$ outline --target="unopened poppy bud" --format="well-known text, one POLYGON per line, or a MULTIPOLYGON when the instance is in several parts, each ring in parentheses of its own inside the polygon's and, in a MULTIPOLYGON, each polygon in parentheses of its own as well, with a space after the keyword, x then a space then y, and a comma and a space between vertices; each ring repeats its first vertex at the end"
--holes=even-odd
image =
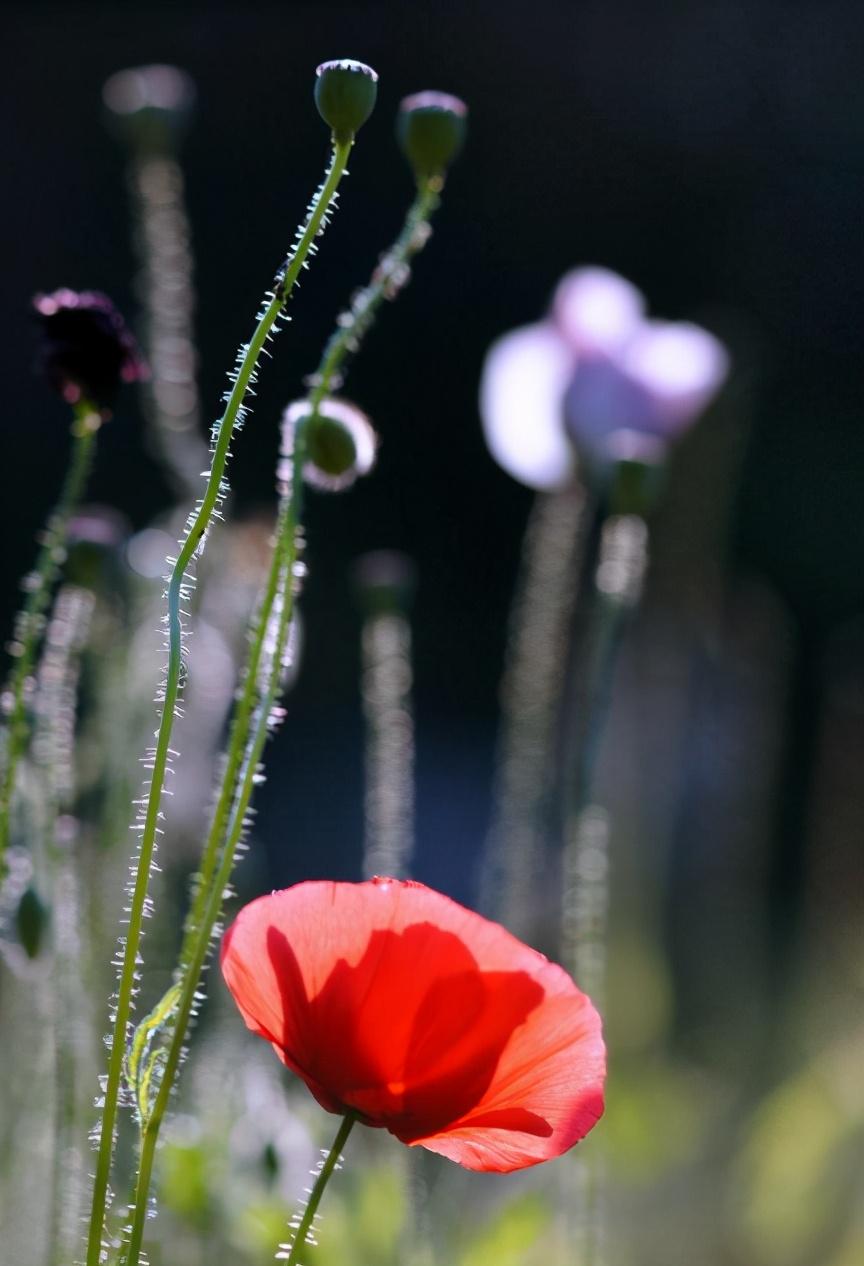
POLYGON ((373 615, 404 611, 410 607, 416 587, 416 566, 410 557, 402 552, 389 550, 376 550, 362 556, 354 563, 353 574, 355 587, 361 606, 366 614, 373 615))
POLYGON ((666 479, 667 445, 657 437, 641 433, 623 430, 614 432, 608 439, 606 448, 611 464, 609 471, 609 496, 610 512, 619 515, 635 514, 644 519, 652 512, 662 494, 666 479))
POLYGON ((112 130, 134 145, 149 151, 170 148, 178 142, 186 130, 193 110, 196 93, 194 82, 186 72, 174 66, 157 64, 132 68, 116 72, 105 83, 102 95, 112 130))
POLYGON ((48 920, 48 911, 34 887, 30 886, 24 892, 20 900, 16 914, 16 928, 21 946, 30 959, 36 958, 41 947, 48 920))
POLYGON ((397 121, 397 139, 419 180, 443 175, 449 165, 462 149, 466 132, 468 107, 462 100, 452 95, 435 91, 426 91, 404 98, 400 105, 397 121))
POLYGON ((304 430, 305 457, 304 478, 309 485, 323 491, 338 492, 349 488, 358 477, 367 474, 375 463, 376 436, 369 420, 363 412, 348 401, 330 398, 321 402, 314 417, 307 400, 293 402, 284 412, 282 425, 295 431, 302 426, 304 430))
POLYGON ((351 59, 340 59, 323 63, 317 67, 314 94, 316 105, 321 116, 331 129, 335 140, 342 143, 351 139, 370 116, 376 102, 378 74, 367 65, 351 59))

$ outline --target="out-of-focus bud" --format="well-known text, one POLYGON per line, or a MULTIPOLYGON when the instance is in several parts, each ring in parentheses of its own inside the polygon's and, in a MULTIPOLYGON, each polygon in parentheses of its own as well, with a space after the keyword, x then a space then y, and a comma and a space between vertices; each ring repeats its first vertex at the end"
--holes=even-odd
POLYGON ((308 400, 295 401, 283 412, 282 427, 291 429, 295 436, 300 427, 304 428, 305 461, 303 475, 309 485, 321 491, 340 492, 351 486, 357 478, 368 473, 374 465, 377 443, 376 435, 368 418, 360 409, 346 400, 329 398, 321 402, 317 412, 313 417, 308 400))
POLYGON ((153 152, 175 148, 187 130, 195 104, 196 92, 194 82, 185 71, 170 65, 154 64, 118 71, 105 82, 102 95, 110 127, 121 139, 137 148, 153 152))
POLYGON ((452 95, 435 91, 425 91, 405 98, 401 101, 397 118, 397 138, 418 180, 442 177, 463 146, 466 135, 468 108, 462 100, 452 95))
POLYGON ((412 603, 416 587, 416 566, 409 556, 399 551, 377 550, 366 554, 357 559, 353 568, 354 587, 364 613, 370 616, 388 613, 406 611, 412 603))
POLYGON ((85 399, 104 411, 110 408, 121 383, 132 383, 146 377, 147 370, 136 344, 121 315, 107 296, 98 292, 76 292, 69 289, 60 289, 52 293, 35 295, 32 306, 43 333, 39 353, 39 367, 52 388, 71 405, 85 399))
POLYGON ((612 514, 646 517, 651 513, 662 495, 666 480, 667 467, 666 463, 667 449, 665 442, 657 437, 637 432, 623 430, 613 432, 607 441, 606 450, 610 460, 609 509, 612 514))
POLYGON ((314 94, 316 105, 321 116, 331 129, 335 141, 343 143, 351 139, 370 116, 376 103, 378 74, 366 64, 350 59, 340 59, 323 63, 317 67, 314 94))
MULTIPOLYGON (((127 574, 123 550, 129 536, 129 525, 120 513, 109 507, 94 505, 82 510, 70 521, 67 540, 67 559, 64 571, 67 582, 95 591, 110 593, 113 598, 123 593, 127 574)), ((159 575, 164 571, 164 550, 162 560, 163 565, 159 575)))
POLYGON ((31 885, 24 892, 20 899, 16 913, 16 928, 20 944, 29 958, 34 959, 38 956, 44 937, 48 922, 48 910, 35 888, 31 885))

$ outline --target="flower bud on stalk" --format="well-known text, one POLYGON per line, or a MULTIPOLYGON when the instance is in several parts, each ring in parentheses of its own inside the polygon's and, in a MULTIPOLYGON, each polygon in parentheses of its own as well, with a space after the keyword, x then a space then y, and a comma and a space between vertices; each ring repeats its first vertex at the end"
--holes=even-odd
POLYGON ((305 428, 306 460, 303 473, 306 483, 320 491, 340 492, 351 486, 359 476, 369 473, 375 462, 377 438, 369 420, 359 408, 347 401, 330 397, 324 400, 313 414, 309 401, 301 400, 290 404, 283 413, 282 427, 305 428))
POLYGON ((336 143, 343 143, 351 139, 370 116, 376 103, 378 74, 364 63, 349 59, 340 59, 323 63, 317 67, 314 95, 316 105, 321 116, 331 129, 336 143))
POLYGON ((397 119, 397 139, 419 182, 436 178, 443 179, 446 169, 458 155, 464 143, 467 125, 467 105, 460 99, 452 95, 435 91, 425 91, 405 98, 401 103, 397 119))
POLYGON ((176 66, 155 64, 121 70, 111 75, 104 85, 102 96, 111 130, 135 149, 154 153, 175 150, 186 132, 194 110, 196 91, 194 82, 186 72, 176 66))

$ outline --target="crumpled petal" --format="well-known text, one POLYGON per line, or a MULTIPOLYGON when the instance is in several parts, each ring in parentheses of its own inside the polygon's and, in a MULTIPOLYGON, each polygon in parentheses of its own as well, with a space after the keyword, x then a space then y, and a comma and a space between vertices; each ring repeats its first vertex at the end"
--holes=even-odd
POLYGON ((249 1028, 272 1042, 283 1061, 302 1077, 323 1106, 334 1112, 355 1111, 369 1125, 385 1127, 405 1143, 423 1145, 474 1169, 509 1170, 561 1154, 590 1129, 602 1111, 604 1055, 598 1014, 565 972, 494 924, 434 891, 414 882, 379 879, 360 884, 312 882, 258 899, 243 910, 223 941, 221 969, 249 1028))
POLYGON ((505 471, 530 488, 549 491, 566 487, 572 480, 576 467, 575 455, 566 435, 563 420, 563 399, 574 369, 574 354, 550 321, 519 328, 500 338, 491 346, 484 363, 480 392, 480 410, 486 442, 494 458, 505 471))

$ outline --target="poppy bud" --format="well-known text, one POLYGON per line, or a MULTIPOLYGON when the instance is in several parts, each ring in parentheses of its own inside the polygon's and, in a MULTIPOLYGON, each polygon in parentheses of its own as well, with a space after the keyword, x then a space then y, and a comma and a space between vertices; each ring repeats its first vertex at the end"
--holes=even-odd
POLYGON ((442 175, 461 149, 466 135, 467 106, 462 100, 452 95, 435 91, 426 91, 405 98, 401 103, 397 119, 397 138, 401 147, 419 180, 442 175))
POLYGON ((330 398, 321 402, 313 417, 308 401, 302 400, 289 405, 283 415, 283 428, 304 428, 305 459, 304 478, 309 485, 323 491, 340 492, 351 486, 359 476, 367 474, 375 463, 376 436, 369 420, 363 412, 347 401, 330 398))
POLYGON ((410 557, 398 551, 378 550, 362 555, 354 564, 353 575, 357 595, 365 613, 372 616, 388 613, 405 611, 411 605, 416 587, 416 567, 410 557))
POLYGON ((105 83, 102 94, 112 131, 133 145, 150 152, 173 148, 186 130, 193 110, 196 93, 194 82, 186 72, 174 66, 156 64, 127 69, 114 73, 105 83))
POLYGON ((378 74, 364 63, 349 59, 340 59, 323 63, 317 67, 314 94, 316 105, 321 116, 331 129, 336 142, 343 143, 351 139, 370 116, 376 102, 378 74))
POLYGON ((657 437, 627 430, 614 432, 609 438, 606 448, 611 464, 609 471, 609 500, 611 513, 618 515, 637 515, 644 518, 650 514, 661 497, 665 483, 667 446, 657 437))
POLYGON ((16 914, 16 928, 21 945, 30 959, 38 957, 48 919, 48 911, 34 887, 30 886, 24 892, 20 900, 16 914))

